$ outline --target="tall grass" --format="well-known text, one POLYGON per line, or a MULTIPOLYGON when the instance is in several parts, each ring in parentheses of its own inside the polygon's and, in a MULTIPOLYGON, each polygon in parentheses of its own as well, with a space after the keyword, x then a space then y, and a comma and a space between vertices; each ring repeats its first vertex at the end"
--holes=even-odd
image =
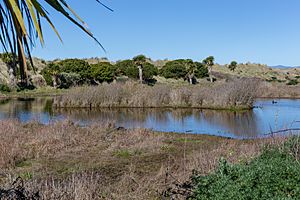
POLYGON ((112 123, 96 124, 86 127, 79 127, 70 122, 66 121, 46 126, 35 123, 22 124, 18 121, 0 121, 0 166, 1 170, 0 179, 1 189, 7 189, 16 177, 21 176, 25 181, 25 188, 31 193, 39 192, 40 199, 73 199, 77 200, 102 199, 160 199, 162 193, 175 183, 187 181, 195 168, 202 174, 206 174, 215 169, 221 156, 234 163, 250 158, 258 154, 261 146, 267 140, 249 141, 241 141, 207 136, 158 133, 143 129, 129 130, 116 130, 112 123))
POLYGON ((87 87, 73 88, 66 94, 61 97, 56 98, 55 106, 60 107, 136 107, 143 108, 147 107, 151 108, 158 107, 186 107, 203 108, 226 109, 247 109, 251 108, 254 100, 256 89, 256 85, 254 81, 249 79, 238 79, 238 80, 231 82, 208 87, 190 86, 184 86, 176 87, 168 85, 156 85, 152 87, 135 83, 117 84, 105 84, 94 87, 87 87))

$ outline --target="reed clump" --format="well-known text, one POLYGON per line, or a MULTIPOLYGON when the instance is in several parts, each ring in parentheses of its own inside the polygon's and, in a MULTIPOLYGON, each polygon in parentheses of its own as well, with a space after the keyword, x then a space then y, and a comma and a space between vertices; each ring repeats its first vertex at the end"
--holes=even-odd
POLYGON ((184 86, 156 85, 152 87, 135 83, 117 84, 104 84, 94 87, 77 87, 72 89, 60 97, 57 97, 54 104, 57 107, 88 107, 92 108, 101 107, 121 107, 126 108, 130 107, 143 108, 161 108, 165 107, 180 108, 188 107, 197 108, 226 109, 248 109, 252 107, 256 91, 256 86, 255 81, 248 79, 237 79, 236 81, 204 87, 197 86, 184 86))

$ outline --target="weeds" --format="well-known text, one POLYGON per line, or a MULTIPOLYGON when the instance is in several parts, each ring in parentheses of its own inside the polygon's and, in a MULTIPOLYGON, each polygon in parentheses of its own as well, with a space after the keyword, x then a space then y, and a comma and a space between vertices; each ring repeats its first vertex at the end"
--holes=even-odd
POLYGON ((194 168, 202 174, 206 174, 214 170, 218 163, 218 158, 223 157, 233 163, 239 162, 250 159, 258 154, 261 146, 270 140, 245 141, 233 140, 202 135, 159 133, 143 129, 129 130, 115 128, 112 123, 96 124, 85 127, 80 127, 67 121, 57 123, 46 126, 35 123, 22 124, 18 121, 0 121, 0 166, 1 170, 0 181, 2 188, 9 183, 16 177, 21 176, 26 180, 25 188, 32 194, 39 190, 40 199, 60 199, 64 200, 71 199, 79 200, 100 199, 161 199, 161 194, 175 183, 187 181, 192 174, 194 168))
POLYGON ((139 108, 174 107, 186 107, 203 108, 226 109, 234 108, 239 109, 247 109, 251 108, 254 100, 256 89, 256 85, 253 80, 245 79, 241 79, 233 82, 227 83, 206 88, 195 86, 189 86, 174 87, 167 85, 156 85, 152 87, 133 83, 126 83, 125 85, 117 84, 105 84, 95 87, 88 87, 74 88, 61 97, 56 98, 55 105, 57 107, 135 107, 139 108))

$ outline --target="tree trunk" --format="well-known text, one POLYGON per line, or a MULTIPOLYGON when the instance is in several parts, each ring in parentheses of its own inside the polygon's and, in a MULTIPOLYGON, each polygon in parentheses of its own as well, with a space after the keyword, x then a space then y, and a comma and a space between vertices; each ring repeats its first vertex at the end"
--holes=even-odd
POLYGON ((209 66, 208 69, 209 76, 210 82, 213 82, 212 71, 212 66, 209 66))
POLYGON ((57 76, 55 75, 52 76, 53 87, 56 88, 57 88, 57 76))
POLYGON ((138 66, 139 72, 139 79, 140 83, 143 83, 143 74, 142 67, 140 66, 138 66))

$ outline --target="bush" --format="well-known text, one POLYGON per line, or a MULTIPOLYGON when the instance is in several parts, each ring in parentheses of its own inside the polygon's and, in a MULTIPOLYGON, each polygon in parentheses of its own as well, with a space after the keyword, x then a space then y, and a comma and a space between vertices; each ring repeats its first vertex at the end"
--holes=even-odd
POLYGON ((207 176, 195 175, 192 178, 192 182, 194 186, 194 194, 188 199, 221 199, 225 200, 238 199, 242 200, 247 199, 259 199, 263 200, 268 199, 300 199, 300 189, 299 185, 300 179, 300 165, 298 161, 298 157, 300 144, 299 136, 295 136, 282 146, 272 147, 266 148, 260 156, 249 163, 232 165, 225 160, 221 159, 218 169, 213 173, 207 176))
POLYGON ((194 72, 196 77, 199 78, 203 78, 208 76, 208 71, 207 69, 202 63, 198 62, 194 62, 190 60, 179 59, 179 60, 170 61, 166 63, 164 67, 160 70, 160 75, 166 78, 173 78, 175 79, 186 78, 188 73, 188 68, 192 66, 189 65, 193 65, 196 66, 194 72))
POLYGON ((106 82, 112 82, 114 80, 116 71, 115 66, 114 66, 108 62, 100 62, 100 63, 92 65, 91 66, 91 75, 95 80, 101 82, 99 83, 106 82))
MULTIPOLYGON (((116 72, 116 73, 118 76, 123 75, 127 76, 132 79, 139 79, 139 71, 137 67, 134 62, 135 61, 129 60, 125 60, 123 61, 117 62, 115 66, 116 72)), ((152 77, 158 75, 158 69, 153 64, 146 62, 143 66, 143 78, 146 82, 154 78, 152 77)))
POLYGON ((138 79, 139 77, 139 73, 137 68, 132 60, 124 60, 116 63, 115 68, 116 66, 116 73, 118 76, 123 75, 128 76, 130 78, 134 79, 138 79))
POLYGON ((156 68, 153 64, 149 63, 145 63, 143 67, 143 79, 146 81, 153 79, 153 75, 154 76, 158 75, 158 71, 157 66, 156 68))
POLYGON ((287 84, 288 85, 296 85, 300 82, 297 81, 299 80, 294 79, 290 80, 287 84))
POLYGON ((0 84, 0 91, 3 92, 11 92, 11 89, 9 88, 10 87, 4 84, 0 84))
POLYGON ((160 70, 160 75, 166 78, 172 78, 176 79, 185 78, 186 74, 187 74, 187 70, 184 63, 186 61, 182 59, 179 60, 176 60, 167 62, 164 67, 160 70))
POLYGON ((86 61, 78 59, 67 59, 56 63, 59 65, 60 69, 61 72, 70 73, 75 73, 80 75, 81 79, 81 83, 84 83, 89 81, 92 77, 91 78, 91 73, 90 66, 86 61))
POLYGON ((52 77, 53 75, 58 74, 62 71, 61 70, 58 64, 54 63, 49 63, 41 72, 41 73, 45 80, 47 84, 47 85, 52 86, 53 86, 53 82, 52 77))
POLYGON ((79 74, 73 73, 67 73, 63 72, 58 75, 59 82, 60 80, 59 88, 64 88, 66 89, 74 86, 78 86, 80 84, 81 78, 79 74))
POLYGON ((197 68, 195 72, 195 76, 198 78, 203 78, 208 77, 208 71, 207 66, 206 68, 204 64, 199 62, 195 62, 195 63, 197 67, 195 68, 197 68))

